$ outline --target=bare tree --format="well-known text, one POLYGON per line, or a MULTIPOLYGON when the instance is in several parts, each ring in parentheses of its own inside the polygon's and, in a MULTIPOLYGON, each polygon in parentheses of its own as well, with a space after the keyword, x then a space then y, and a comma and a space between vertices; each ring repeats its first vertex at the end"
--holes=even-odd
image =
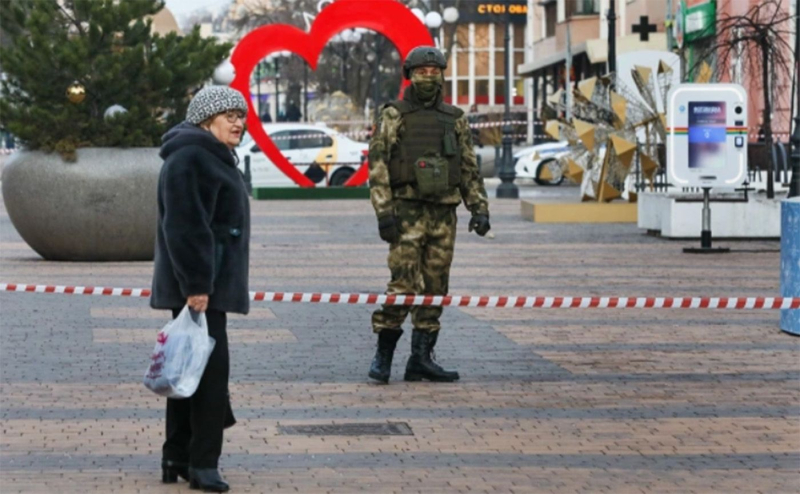
MULTIPOLYGON (((395 48, 386 38, 376 32, 362 33, 360 42, 343 43, 335 41, 329 42, 320 57, 317 70, 308 74, 309 84, 313 85, 319 93, 326 94, 341 91, 348 95, 356 106, 365 106, 367 99, 383 102, 396 98, 399 92, 401 81, 400 61, 395 48), (378 87, 376 98, 375 89, 376 83, 378 87)), ((239 18, 232 23, 235 29, 242 33, 266 24, 289 24, 305 30, 307 26, 303 13, 316 15, 318 0, 273 0, 265 3, 253 0, 243 9, 239 18)), ((289 81, 289 94, 300 92, 305 69, 303 61, 295 56, 281 67, 281 77, 289 81)), ((442 25, 445 42, 441 48, 447 60, 456 46, 466 46, 467 36, 459 35, 458 24, 442 25)), ((423 10, 439 10, 443 7, 453 6, 459 8, 464 0, 399 0, 411 8, 419 6, 423 10)))
MULTIPOLYGON (((315 86, 319 94, 330 94, 336 91, 341 91, 350 97, 356 106, 364 106, 371 92, 373 81, 381 81, 378 100, 385 101, 396 97, 400 83, 400 72, 396 50, 384 37, 376 33, 367 32, 362 34, 359 42, 329 41, 320 57, 316 71, 309 71, 308 76, 309 85, 315 86), (368 54, 374 62, 367 62, 368 54), (380 78, 375 72, 381 71, 380 78)), ((318 0, 276 0, 268 3, 253 2, 232 24, 242 34, 263 25, 276 24, 292 25, 304 30, 307 28, 304 13, 316 15, 318 0)), ((283 61, 281 68, 281 78, 288 81, 288 96, 298 101, 306 69, 304 61, 298 57, 283 61)))
POLYGON ((774 198, 774 167, 771 150, 773 145, 772 114, 775 103, 773 95, 781 95, 790 91, 775 91, 776 80, 791 81, 794 48, 791 44, 791 20, 795 18, 787 12, 787 3, 780 0, 762 0, 742 15, 732 16, 724 12, 716 22, 716 37, 712 44, 690 69, 690 73, 694 73, 702 63, 710 61, 718 80, 725 80, 731 72, 746 72, 761 73, 761 86, 764 105, 762 117, 767 163, 767 198, 774 198), (741 64, 738 67, 731 64, 741 64))

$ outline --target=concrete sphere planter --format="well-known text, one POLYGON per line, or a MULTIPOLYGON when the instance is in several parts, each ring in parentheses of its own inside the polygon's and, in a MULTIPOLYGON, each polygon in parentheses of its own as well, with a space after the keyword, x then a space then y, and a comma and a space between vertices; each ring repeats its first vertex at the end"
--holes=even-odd
POLYGON ((4 202, 12 223, 25 242, 45 259, 64 261, 128 261, 153 259, 157 218, 157 184, 162 161, 158 156, 158 148, 86 148, 77 150, 77 161, 73 163, 64 162, 59 155, 33 151, 18 151, 4 167, 2 175, 2 190, 4 202))

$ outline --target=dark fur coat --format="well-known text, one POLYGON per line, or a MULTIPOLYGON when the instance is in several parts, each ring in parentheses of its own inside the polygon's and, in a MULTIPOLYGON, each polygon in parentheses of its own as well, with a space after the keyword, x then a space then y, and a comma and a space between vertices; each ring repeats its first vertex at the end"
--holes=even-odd
POLYGON ((249 309, 249 292, 248 283, 250 220, 249 201, 242 175, 236 166, 236 156, 209 132, 189 123, 183 123, 168 131, 163 137, 160 156, 165 160, 159 178, 158 201, 159 214, 155 256, 155 266, 150 304, 155 309, 172 309, 184 307, 188 295, 209 294, 209 308, 226 312, 247 313, 249 309))

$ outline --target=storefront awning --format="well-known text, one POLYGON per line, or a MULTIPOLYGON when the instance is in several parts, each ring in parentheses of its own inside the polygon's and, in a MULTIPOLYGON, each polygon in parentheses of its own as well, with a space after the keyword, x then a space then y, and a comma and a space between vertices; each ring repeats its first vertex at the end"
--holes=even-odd
MULTIPOLYGON (((639 34, 634 34, 616 38, 616 49, 617 55, 624 53, 644 50, 663 51, 667 51, 667 38, 665 33, 650 33, 650 41, 641 41, 639 34)), ((586 51, 589 59, 592 64, 601 63, 606 63, 608 56, 608 40, 598 38, 586 41, 587 48, 586 51)))
MULTIPOLYGON (((617 44, 616 49, 617 55, 628 52, 644 50, 667 51, 667 38, 665 33, 650 33, 650 41, 641 41, 638 33, 617 38, 617 44)), ((591 64, 606 63, 608 56, 608 40, 600 38, 592 39, 573 47, 573 56, 585 52, 591 64)), ((531 77, 534 73, 565 61, 566 57, 566 51, 562 51, 553 55, 518 66, 518 75, 531 77)))

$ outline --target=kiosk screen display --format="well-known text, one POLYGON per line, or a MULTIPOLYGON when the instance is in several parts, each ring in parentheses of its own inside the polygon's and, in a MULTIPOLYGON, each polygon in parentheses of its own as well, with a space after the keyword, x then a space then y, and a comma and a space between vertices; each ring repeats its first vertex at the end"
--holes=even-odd
POLYGON ((688 130, 689 164, 690 169, 704 170, 725 168, 726 159, 726 102, 689 102, 689 123, 688 130))

